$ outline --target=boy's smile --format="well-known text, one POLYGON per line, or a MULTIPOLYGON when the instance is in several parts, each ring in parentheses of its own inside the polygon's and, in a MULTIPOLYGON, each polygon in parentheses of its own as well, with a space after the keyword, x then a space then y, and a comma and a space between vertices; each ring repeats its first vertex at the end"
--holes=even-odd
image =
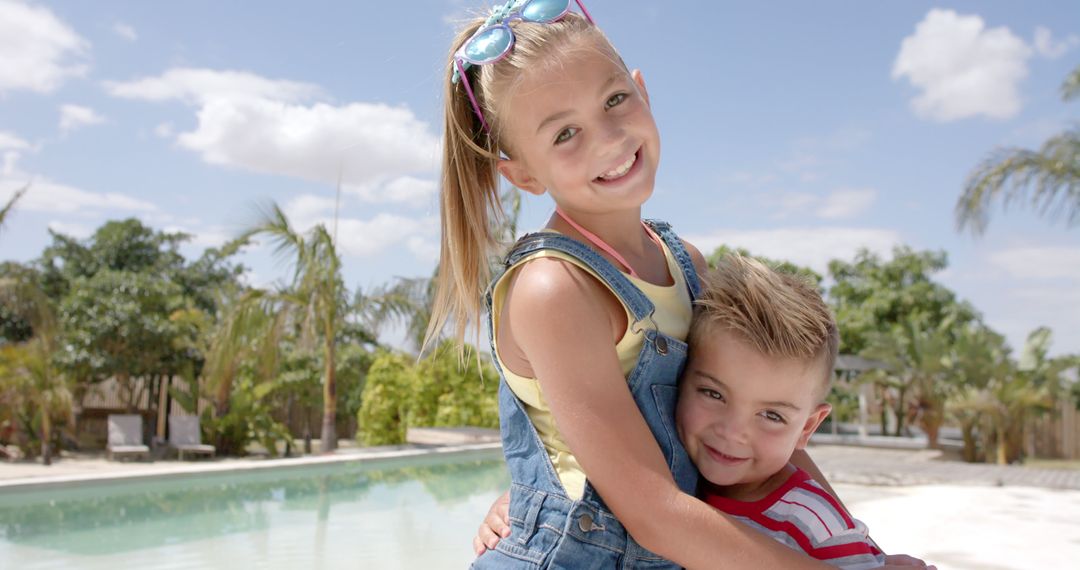
POLYGON ((684 446, 703 477, 714 484, 723 487, 727 496, 742 500, 759 499, 784 481, 786 466, 794 450, 804 448, 811 435, 830 410, 828 404, 821 403, 825 373, 820 363, 764 356, 729 331, 711 331, 697 340, 681 382, 676 417, 678 432, 684 446))

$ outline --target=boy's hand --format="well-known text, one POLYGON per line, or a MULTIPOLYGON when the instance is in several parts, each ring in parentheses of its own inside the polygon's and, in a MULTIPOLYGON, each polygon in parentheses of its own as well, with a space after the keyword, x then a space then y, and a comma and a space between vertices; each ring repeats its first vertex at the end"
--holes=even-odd
POLYGON ((474 550, 477 556, 481 555, 488 549, 493 549, 501 539, 510 536, 509 515, 509 505, 510 499, 509 490, 495 500, 478 529, 477 535, 473 539, 474 550))
POLYGON ((932 565, 928 565, 922 560, 908 555, 899 554, 895 555, 886 555, 885 560, 885 568, 896 567, 903 567, 908 568, 912 567, 921 568, 926 568, 936 570, 936 567, 932 565))

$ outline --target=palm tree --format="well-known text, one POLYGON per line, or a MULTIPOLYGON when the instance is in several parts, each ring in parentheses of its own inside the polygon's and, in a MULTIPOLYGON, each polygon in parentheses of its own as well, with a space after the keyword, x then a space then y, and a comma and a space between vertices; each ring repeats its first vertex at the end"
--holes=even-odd
POLYGON ((16 191, 2 208, 0 208, 0 228, 1 230, 7 217, 11 212, 13 210, 16 203, 27 191, 29 189, 29 185, 27 185, 16 191))
MULTIPOLYGON (((993 203, 1000 200, 1003 207, 1019 202, 1028 201, 1040 215, 1053 219, 1064 217, 1069 227, 1080 221, 1080 127, 1074 126, 1048 140, 1037 150, 1009 148, 994 151, 968 176, 964 190, 955 207, 956 224, 959 230, 969 228, 976 234, 984 232, 989 220, 989 211, 993 203)), ((1080 67, 1076 67, 1066 79, 1061 88, 1062 100, 1070 101, 1080 97, 1080 67)))
POLYGON ((8 264, 9 273, 0 279, 0 304, 17 317, 28 322, 34 335, 24 343, 4 345, 0 353, 0 368, 7 369, 0 377, 0 390, 5 396, 8 411, 28 408, 36 410, 40 423, 41 454, 46 465, 51 465, 51 447, 53 418, 59 416, 70 420, 73 412, 72 397, 65 377, 56 370, 52 362, 58 336, 57 318, 51 302, 38 285, 32 271, 8 264))
POLYGON ((366 293, 359 289, 354 298, 353 309, 359 316, 368 330, 375 332, 388 322, 397 321, 404 324, 407 339, 413 344, 417 351, 421 351, 424 337, 430 321, 434 295, 434 279, 425 277, 407 278, 398 277, 393 284, 378 287, 366 293))
POLYGON ((950 343, 947 335, 955 320, 949 316, 936 326, 930 327, 920 315, 913 315, 884 332, 872 335, 862 356, 885 363, 888 369, 875 372, 877 383, 895 388, 898 393, 895 406, 897 421, 895 435, 901 435, 905 418, 910 409, 913 413, 914 419, 927 436, 929 448, 937 448, 940 429, 945 419, 945 404, 953 387, 946 381, 944 357, 950 343))
POLYGON ((244 293, 230 304, 221 321, 210 335, 205 365, 203 369, 203 381, 211 394, 215 415, 219 417, 228 413, 231 394, 241 363, 248 361, 255 362, 259 377, 272 377, 276 372, 278 351, 277 344, 282 332, 285 312, 281 310, 273 295, 263 290, 252 290, 244 293))
POLYGON ((324 406, 321 436, 323 453, 332 451, 338 447, 335 422, 337 409, 335 346, 338 334, 344 323, 345 291, 341 278, 341 263, 333 239, 324 225, 318 224, 305 235, 293 229, 285 213, 274 203, 269 210, 262 212, 256 224, 244 234, 244 238, 262 235, 269 237, 273 244, 277 255, 292 258, 293 278, 288 293, 279 297, 300 316, 301 344, 312 343, 321 338, 324 355, 323 402, 324 406))
POLYGON ((1000 335, 987 331, 968 331, 960 335, 950 366, 966 383, 962 390, 950 401, 949 410, 953 417, 959 421, 965 441, 964 458, 970 461, 978 459, 977 440, 981 440, 984 459, 1001 464, 1011 463, 1021 458, 1024 432, 1028 420, 1035 414, 1052 410, 1054 392, 1059 389, 1061 368, 1054 360, 1045 358, 1050 339, 1049 329, 1041 328, 1030 333, 1018 364, 1007 358, 1007 350, 1000 335))

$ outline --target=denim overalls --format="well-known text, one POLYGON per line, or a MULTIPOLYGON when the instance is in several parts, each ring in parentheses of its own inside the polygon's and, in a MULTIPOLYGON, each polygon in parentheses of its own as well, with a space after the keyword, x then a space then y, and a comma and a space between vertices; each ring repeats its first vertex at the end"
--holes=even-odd
MULTIPOLYGON (((541 440, 524 409, 504 379, 499 386, 500 429, 504 454, 511 478, 510 507, 511 535, 476 559, 471 568, 531 568, 604 569, 627 568, 671 569, 680 567, 639 546, 619 523, 587 480, 581 501, 568 498, 541 440)), ((637 365, 628 376, 628 385, 639 409, 660 446, 680 489, 693 495, 699 476, 678 438, 674 420, 678 378, 686 361, 686 343, 659 333, 651 321, 654 304, 613 265, 583 243, 556 233, 535 233, 521 238, 507 257, 503 272, 525 257, 543 249, 559 250, 582 261, 610 286, 632 317, 631 327, 647 329, 637 365)), ((649 224, 670 249, 683 272, 692 299, 696 299, 701 288, 689 254, 666 223, 649 220, 649 224)), ((487 295, 489 335, 494 339, 491 315, 491 294, 498 277, 487 295)))

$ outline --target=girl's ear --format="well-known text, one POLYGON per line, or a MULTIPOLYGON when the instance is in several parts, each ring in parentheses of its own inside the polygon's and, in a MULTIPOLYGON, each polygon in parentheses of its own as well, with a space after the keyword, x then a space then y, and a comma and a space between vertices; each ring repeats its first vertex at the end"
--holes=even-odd
POLYGON ((832 408, 830 404, 822 403, 810 414, 804 425, 795 449, 805 449, 810 438, 824 420, 830 413, 832 408))
POLYGON ((642 96, 645 100, 648 105, 649 103, 649 97, 643 76, 639 69, 634 69, 631 73, 631 77, 640 90, 642 96))
POLYGON ((546 192, 546 188, 528 172, 527 168, 521 161, 513 159, 500 159, 497 164, 497 168, 500 174, 516 187, 522 190, 535 195, 541 195, 546 192))

